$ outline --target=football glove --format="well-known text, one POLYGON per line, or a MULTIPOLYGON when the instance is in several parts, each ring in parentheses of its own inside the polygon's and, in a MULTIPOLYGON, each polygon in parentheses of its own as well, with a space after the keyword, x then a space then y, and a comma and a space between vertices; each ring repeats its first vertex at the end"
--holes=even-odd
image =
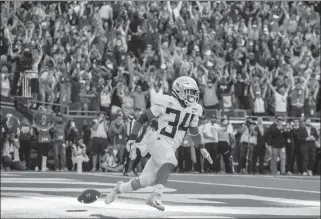
POLYGON ((135 140, 128 140, 126 146, 127 151, 130 152, 132 147, 135 142, 135 140))
POLYGON ((213 164, 213 161, 210 155, 206 149, 205 148, 201 148, 203 149, 200 149, 200 151, 203 157, 208 160, 210 164, 213 164))

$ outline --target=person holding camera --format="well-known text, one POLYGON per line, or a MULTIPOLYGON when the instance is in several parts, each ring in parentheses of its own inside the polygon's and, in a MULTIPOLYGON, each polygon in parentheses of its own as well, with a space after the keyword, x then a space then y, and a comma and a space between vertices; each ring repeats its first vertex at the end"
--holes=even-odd
POLYGON ((280 174, 280 173, 277 169, 277 163, 278 157, 280 160, 280 166, 281 174, 283 175, 285 174, 286 160, 286 148, 285 150, 286 144, 286 137, 285 137, 283 124, 284 120, 282 117, 278 116, 275 121, 268 129, 266 135, 267 133, 267 143, 268 147, 271 152, 272 156, 270 167, 271 167, 271 171, 273 175, 280 174))
MULTIPOLYGON (((92 171, 96 171, 97 169, 97 163, 100 159, 100 155, 103 153, 107 146, 108 142, 107 134, 108 132, 108 125, 104 113, 100 113, 97 119, 94 119, 92 122, 91 134, 92 150, 93 155, 92 160, 93 164, 92 162, 93 167, 92 171)), ((100 161, 98 164, 98 169, 100 169, 100 161)))
POLYGON ((100 164, 102 169, 108 172, 121 172, 123 169, 123 165, 121 164, 119 164, 116 154, 117 153, 119 153, 111 146, 110 146, 104 151, 106 151, 104 155, 102 156, 100 160, 101 164, 100 164))
POLYGON ((7 170, 17 170, 22 171, 26 170, 25 166, 23 164, 20 160, 19 155, 19 150, 20 146, 19 141, 20 140, 16 139, 16 134, 14 133, 10 133, 12 134, 7 134, 6 139, 4 142, 2 153, 2 164, 6 171, 7 170))
POLYGON ((73 170, 76 171, 78 167, 77 164, 78 162, 76 161, 80 160, 82 164, 82 170, 87 171, 91 170, 90 169, 90 166, 89 159, 86 153, 86 146, 83 142, 83 139, 78 137, 76 143, 72 144, 71 146, 72 154, 72 158, 71 156, 73 166, 73 170))
POLYGON ((241 173, 243 173, 247 174, 248 172, 252 172, 253 168, 253 166, 257 164, 252 162, 253 160, 254 149, 257 145, 257 130, 256 123, 253 122, 252 119, 248 118, 243 126, 241 130, 242 134, 241 137, 240 158, 240 162, 239 162, 241 173))

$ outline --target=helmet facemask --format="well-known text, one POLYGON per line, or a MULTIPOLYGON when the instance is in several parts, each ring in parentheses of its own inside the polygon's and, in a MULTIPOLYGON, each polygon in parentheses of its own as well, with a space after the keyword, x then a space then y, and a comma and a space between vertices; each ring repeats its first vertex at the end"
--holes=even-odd
POLYGON ((190 106, 196 103, 198 103, 199 99, 199 90, 187 88, 185 90, 184 88, 183 95, 183 99, 186 106, 190 106))

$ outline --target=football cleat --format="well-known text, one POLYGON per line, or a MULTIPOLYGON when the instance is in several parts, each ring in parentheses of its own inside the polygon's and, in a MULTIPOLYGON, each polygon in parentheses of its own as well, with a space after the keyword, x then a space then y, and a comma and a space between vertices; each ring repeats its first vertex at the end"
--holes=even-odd
POLYGON ((86 204, 90 204, 98 200, 101 194, 98 190, 92 189, 87 189, 81 193, 77 199, 80 202, 86 204))
POLYGON ((119 189, 120 185, 124 183, 125 182, 119 181, 114 188, 110 193, 106 195, 105 200, 105 204, 109 204, 116 200, 118 196, 120 193, 119 189))
POLYGON ((157 209, 161 211, 164 211, 165 210, 165 206, 162 203, 161 198, 161 194, 154 192, 153 192, 148 199, 147 198, 146 204, 157 209))

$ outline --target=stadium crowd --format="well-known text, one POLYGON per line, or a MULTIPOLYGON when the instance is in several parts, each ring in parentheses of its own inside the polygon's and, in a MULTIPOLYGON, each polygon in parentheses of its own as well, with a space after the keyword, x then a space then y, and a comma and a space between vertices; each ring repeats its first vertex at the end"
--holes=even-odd
MULTIPOLYGON (((8 137, 3 144, 3 166, 19 169, 41 169, 42 157, 50 157, 50 147, 54 148, 52 155, 54 161, 51 169, 73 170, 78 157, 83 157, 84 170, 97 170, 119 171, 124 169, 125 174, 144 162, 139 153, 129 156, 125 149, 125 144, 132 122, 144 110, 154 104, 160 94, 169 94, 173 80, 182 75, 188 75, 196 80, 201 90, 200 102, 205 109, 230 111, 234 109, 245 109, 249 115, 264 116, 276 116, 276 122, 266 132, 260 128, 260 122, 246 121, 241 129, 229 126, 227 120, 218 121, 214 118, 204 122, 204 136, 213 156, 222 155, 226 172, 233 172, 230 162, 231 150, 220 143, 219 135, 209 126, 230 127, 225 130, 231 135, 231 139, 225 139, 230 147, 237 145, 240 173, 253 172, 259 157, 261 172, 265 154, 270 153, 272 174, 279 172, 283 174, 293 172, 294 160, 298 160, 298 172, 311 175, 320 159, 317 129, 302 134, 309 125, 309 118, 320 116, 316 109, 320 75, 320 15, 316 5, 303 2, 226 2, 222 1, 190 2, 159 2, 154 1, 146 2, 129 1, 101 2, 74 1, 70 2, 1 2, 1 43, 0 47, 1 93, 2 97, 23 96, 23 71, 35 72, 37 77, 30 80, 32 97, 44 102, 62 104, 84 116, 90 111, 104 111, 95 121, 86 121, 79 127, 71 120, 65 128, 62 108, 44 106, 38 109, 33 121, 23 120, 20 124, 30 128, 21 129, 19 134, 20 144, 14 140, 18 133, 8 133, 12 116, 8 115, 4 118, 2 134, 8 137), (303 115, 307 121, 301 121, 301 135, 294 135, 294 130, 300 120, 294 120, 283 127, 277 125, 285 116, 298 117, 303 115), (291 132, 282 142, 275 142, 273 136, 281 129, 291 132), (260 132, 264 138, 251 138, 252 134, 258 136, 260 132), (280 160, 280 168, 276 166, 276 160, 280 160), (58 139, 59 134, 64 133, 63 139, 58 139), (36 163, 31 165, 32 157, 36 163), (18 162, 25 161, 25 166, 18 162), (16 151, 20 156, 14 156, 16 151)), ((199 159, 198 150, 193 150, 187 135, 186 144, 178 150, 179 169, 220 172, 220 165, 211 166, 199 159)), ((158 124, 146 125, 143 134, 158 124)))

